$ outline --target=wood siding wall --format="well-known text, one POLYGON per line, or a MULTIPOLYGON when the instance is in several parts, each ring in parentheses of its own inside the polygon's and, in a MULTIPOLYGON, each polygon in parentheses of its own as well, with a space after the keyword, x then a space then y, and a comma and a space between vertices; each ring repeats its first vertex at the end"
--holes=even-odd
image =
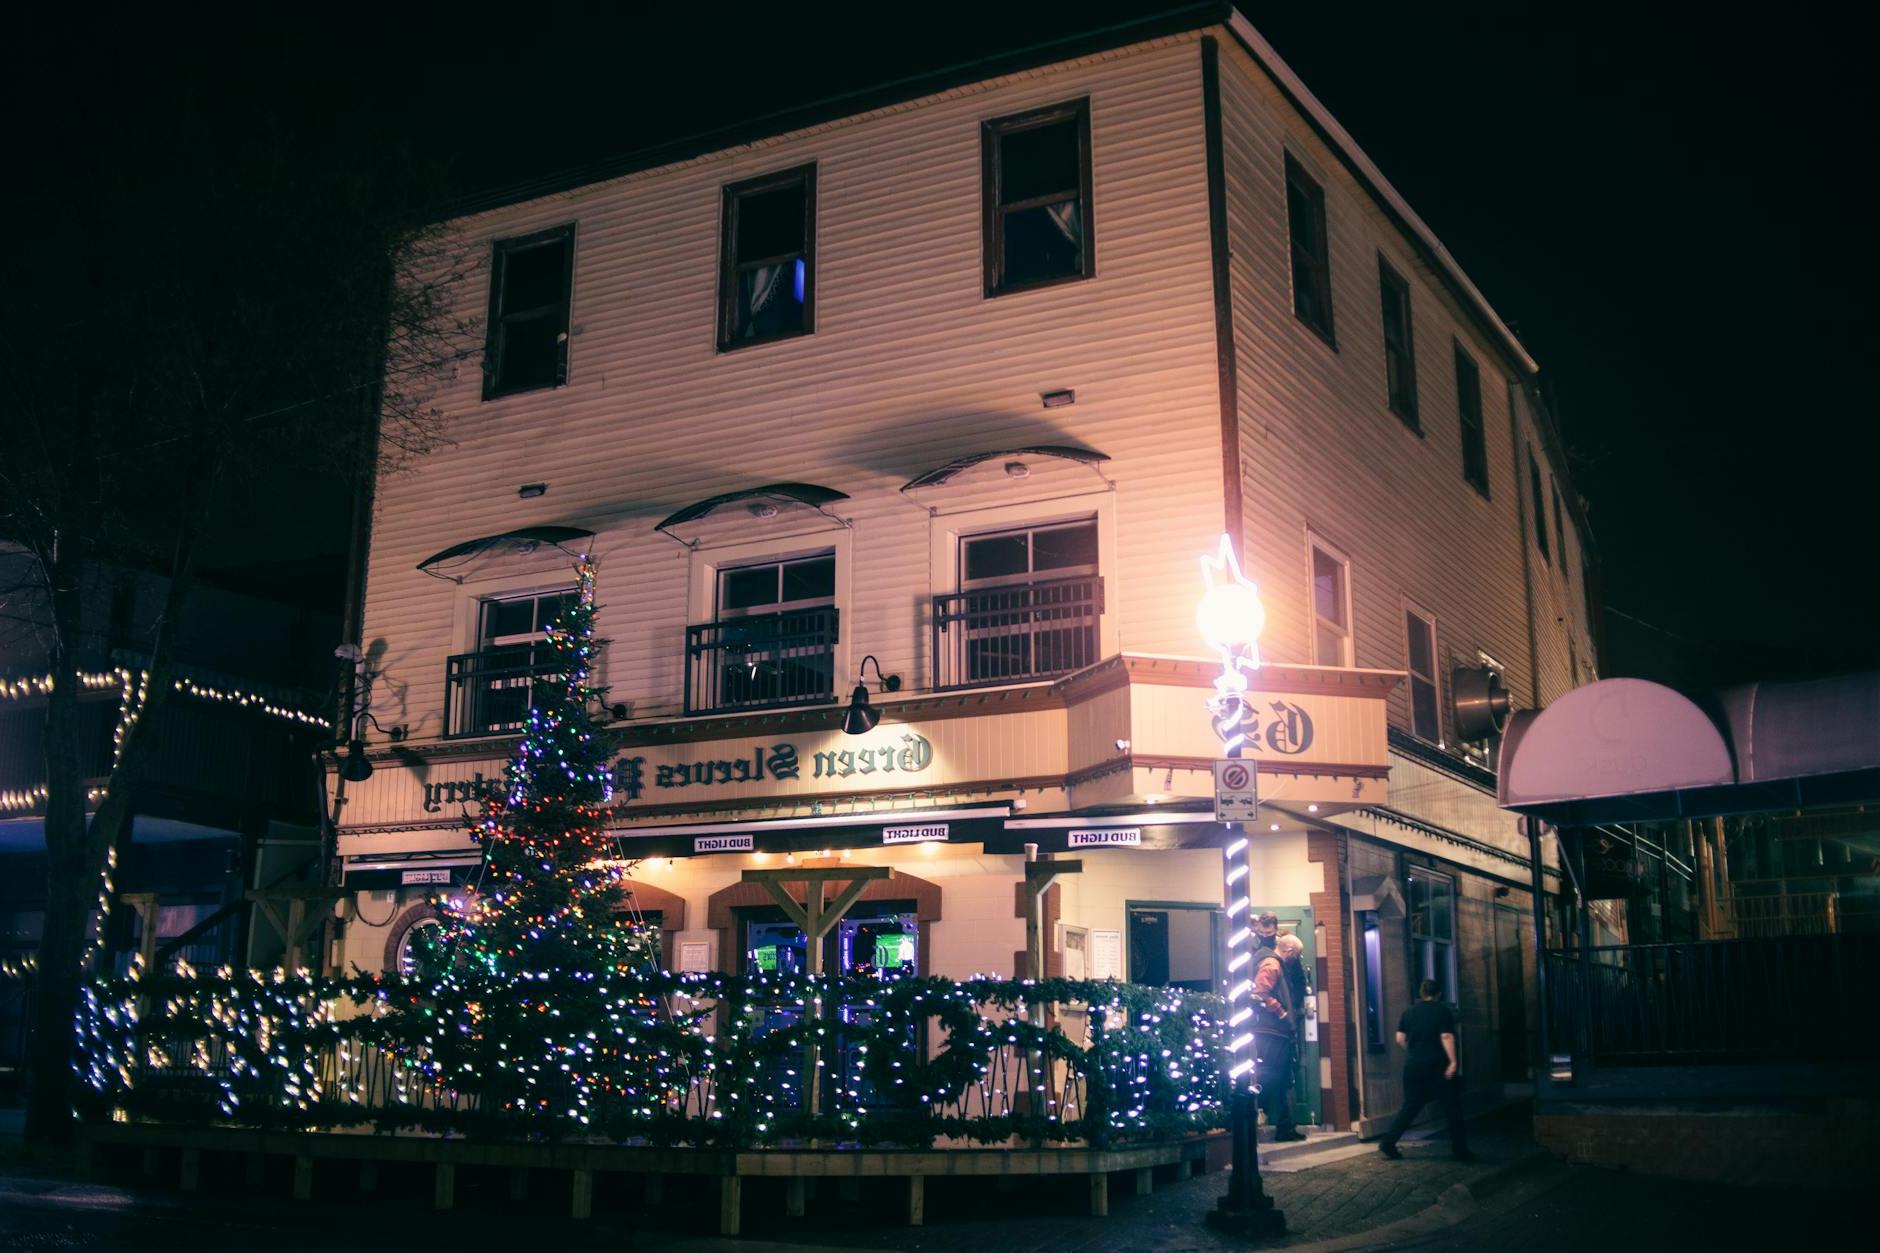
MULTIPOLYGON (((1308 531, 1349 558, 1355 665, 1404 670, 1407 602, 1436 616, 1439 656, 1474 665, 1478 648, 1504 663, 1517 706, 1533 703, 1520 516, 1528 484, 1514 472, 1506 365, 1401 234, 1243 48, 1223 40, 1222 98, 1247 568, 1260 585, 1268 616, 1262 653, 1278 662, 1310 661, 1308 531), (1324 187, 1336 346, 1294 317, 1283 161, 1288 152, 1324 187), (1421 432, 1411 428, 1388 408, 1378 265, 1380 256, 1410 283, 1421 432), (1490 487, 1486 498, 1464 479, 1454 349, 1459 343, 1479 366, 1490 487)), ((1565 624, 1537 605, 1536 633, 1544 638, 1542 700, 1566 690, 1565 624)), ((1408 729, 1407 687, 1391 696, 1391 724, 1408 729)), ((1446 673, 1440 677, 1446 734, 1451 734, 1446 673)), ((1522 458, 1532 438, 1531 415, 1522 413, 1522 458)))
MULTIPOLYGON (((1106 649, 1194 654, 1195 558, 1219 528, 1221 481, 1198 54, 1192 36, 1011 76, 791 136, 488 213, 456 224, 470 248, 486 256, 490 241, 573 221, 577 234, 568 385, 483 403, 473 360, 440 397, 454 444, 380 486, 368 578, 366 644, 383 652, 376 715, 424 740, 440 733, 446 655, 470 648, 475 597, 555 582, 567 564, 556 554, 484 562, 461 587, 420 574, 415 563, 450 543, 534 523, 575 523, 598 531, 600 629, 611 641, 602 678, 638 718, 679 712, 685 624, 710 618, 699 567, 709 559, 651 531, 674 508, 728 490, 793 479, 824 484, 851 495, 831 510, 854 523, 850 531, 794 509, 765 524, 736 507, 711 522, 710 542, 744 555, 837 548, 842 627, 838 688, 870 651, 916 689, 932 682, 926 651, 928 597, 955 588, 953 571, 935 568, 936 534, 969 525, 975 507, 1038 521, 1103 509, 1108 517, 1106 649), (1088 95, 1093 123, 1096 278, 987 300, 981 292, 980 123, 984 120, 1088 95), (816 334, 720 354, 713 344, 721 186, 810 161, 818 166, 816 334), (1012 481, 995 461, 931 496, 938 520, 897 492, 906 479, 963 453, 1034 443, 1075 444, 1107 452, 1113 492, 1090 470, 1039 462, 1030 481, 1012 481), (1074 387, 1075 407, 1044 411, 1040 392, 1074 387), (519 501, 518 485, 547 482, 546 496, 519 501)), ((487 263, 461 293, 460 313, 480 317, 487 299, 487 263)))

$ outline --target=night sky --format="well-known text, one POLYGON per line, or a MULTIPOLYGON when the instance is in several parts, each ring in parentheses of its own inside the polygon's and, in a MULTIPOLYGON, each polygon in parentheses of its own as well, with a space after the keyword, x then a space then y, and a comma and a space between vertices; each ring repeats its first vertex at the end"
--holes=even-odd
MULTIPOLYGON (((1872 148, 1873 82, 1865 37, 1834 11, 1791 6, 1755 23, 1563 4, 1547 14, 1434 6, 1249 5, 1248 14, 1423 216, 1541 362, 1588 507, 1609 610, 1604 670, 1696 684, 1880 666, 1880 638, 1866 617, 1877 530, 1870 473, 1880 454, 1873 389, 1861 373, 1880 285, 1862 177, 1872 148)), ((940 6, 673 6, 657 15, 583 14, 578 6, 406 7, 394 17, 322 6, 201 25, 133 28, 125 18, 17 15, 8 66, 31 62, 39 122, 84 143, 87 129, 181 92, 228 110, 278 106, 304 126, 363 111, 387 134, 409 134, 449 169, 454 190, 484 189, 861 87, 1155 11, 1155 3, 998 4, 969 0, 940 6)), ((282 482, 278 517, 248 526, 216 555, 217 577, 337 607, 346 539, 343 492, 301 474, 282 482)))

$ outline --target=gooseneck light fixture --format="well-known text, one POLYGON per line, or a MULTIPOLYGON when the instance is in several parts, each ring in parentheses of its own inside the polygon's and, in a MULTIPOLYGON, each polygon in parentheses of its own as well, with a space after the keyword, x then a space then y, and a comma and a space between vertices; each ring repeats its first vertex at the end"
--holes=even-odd
POLYGON ((850 735, 865 734, 877 725, 881 716, 881 709, 870 702, 865 673, 869 664, 874 663, 881 689, 886 692, 897 692, 901 686, 900 675, 884 675, 877 658, 872 654, 865 657, 858 671, 858 682, 853 690, 850 704, 844 715, 843 732, 850 735))

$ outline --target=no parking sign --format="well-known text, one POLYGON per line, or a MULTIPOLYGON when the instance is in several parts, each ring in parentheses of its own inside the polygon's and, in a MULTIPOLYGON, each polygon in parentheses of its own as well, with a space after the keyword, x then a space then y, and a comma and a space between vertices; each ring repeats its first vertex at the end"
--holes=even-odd
POLYGON ((1215 801, 1215 815, 1218 820, 1226 822, 1254 822, 1257 818, 1257 770, 1254 762, 1240 759, 1226 759, 1214 761, 1215 801))

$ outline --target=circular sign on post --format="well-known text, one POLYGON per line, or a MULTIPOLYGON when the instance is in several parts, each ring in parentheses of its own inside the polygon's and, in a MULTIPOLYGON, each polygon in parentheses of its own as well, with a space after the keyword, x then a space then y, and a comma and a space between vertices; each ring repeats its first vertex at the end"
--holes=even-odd
POLYGON ((1221 783, 1227 789, 1236 791, 1245 790, 1249 787, 1252 777, 1250 767, 1239 762, 1231 762, 1223 767, 1221 774, 1221 783))

